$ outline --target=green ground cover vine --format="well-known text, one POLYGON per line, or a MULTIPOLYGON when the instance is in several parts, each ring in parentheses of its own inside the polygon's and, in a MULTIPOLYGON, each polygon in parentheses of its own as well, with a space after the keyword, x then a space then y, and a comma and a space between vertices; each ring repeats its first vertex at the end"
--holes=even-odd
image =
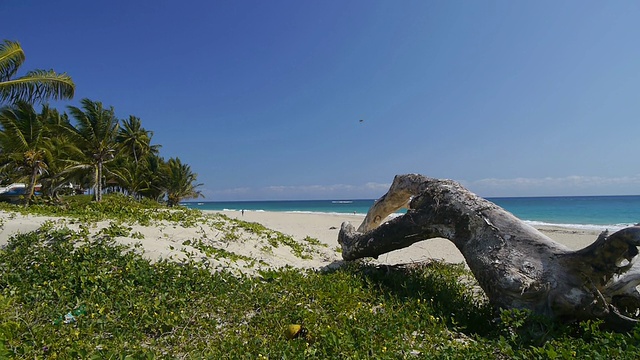
MULTIPOLYGON (((253 277, 222 271, 211 271, 199 261, 150 261, 114 241, 114 237, 131 230, 126 225, 136 211, 115 210, 116 216, 109 218, 112 229, 92 236, 86 223, 75 231, 53 221, 43 224, 39 230, 15 236, 0 252, 0 358, 31 359, 257 359, 261 358, 276 359, 422 359, 571 359, 576 358, 629 359, 636 358, 640 341, 640 329, 624 334, 605 332, 594 321, 565 325, 516 310, 495 313, 481 296, 470 288, 468 271, 462 266, 434 262, 405 268, 371 266, 364 262, 355 262, 331 271, 318 271, 289 268, 264 271, 253 277), (283 335, 288 324, 301 324, 309 331, 307 336, 289 340, 283 335)), ((179 222, 201 219, 202 215, 188 213, 173 216, 179 222)), ((222 217, 211 220, 226 226, 222 217)), ((233 254, 219 253, 226 258, 234 258, 233 254)))
POLYGON ((109 220, 130 224, 139 224, 145 226, 159 223, 163 221, 179 224, 186 227, 193 226, 205 220, 205 216, 198 210, 179 207, 170 207, 163 206, 154 201, 146 199, 139 201, 129 197, 117 193, 104 196, 101 202, 91 201, 91 197, 87 195, 79 196, 71 196, 63 198, 60 203, 53 204, 49 203, 40 203, 32 204, 28 208, 12 204, 0 202, 0 210, 16 213, 49 216, 57 216, 69 218, 85 223, 92 223, 109 220))
MULTIPOLYGON (((266 241, 269 246, 276 248, 282 245, 290 248, 293 255, 302 259, 312 259, 314 254, 318 252, 312 247, 317 246, 327 247, 318 240, 308 236, 304 238, 301 242, 296 241, 292 236, 284 234, 281 232, 270 229, 261 224, 253 222, 249 222, 237 219, 233 219, 220 213, 218 216, 225 220, 230 229, 227 228, 228 233, 234 234, 238 237, 237 231, 241 230, 258 236, 266 241)), ((221 230, 225 227, 219 227, 221 230)))

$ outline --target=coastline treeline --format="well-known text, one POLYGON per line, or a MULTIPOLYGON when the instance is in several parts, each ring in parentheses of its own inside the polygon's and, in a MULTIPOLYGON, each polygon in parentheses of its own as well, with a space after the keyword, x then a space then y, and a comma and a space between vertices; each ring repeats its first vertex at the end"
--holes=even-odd
POLYGON ((119 192, 139 199, 146 198, 166 202, 171 206, 178 204, 182 199, 201 196, 196 173, 176 156, 165 160, 160 154, 160 145, 152 143, 153 132, 144 128, 140 118, 130 115, 126 120, 116 117, 114 107, 105 107, 101 102, 83 98, 80 107, 68 106, 65 113, 46 105, 46 99, 72 99, 75 93, 75 85, 70 76, 49 70, 34 70, 21 77, 14 76, 26 57, 19 43, 6 40, 0 44, 0 184, 26 183, 22 202, 26 205, 34 200, 34 194, 37 188, 46 198, 56 199, 61 195, 90 191, 96 201, 100 201, 104 192, 119 192))

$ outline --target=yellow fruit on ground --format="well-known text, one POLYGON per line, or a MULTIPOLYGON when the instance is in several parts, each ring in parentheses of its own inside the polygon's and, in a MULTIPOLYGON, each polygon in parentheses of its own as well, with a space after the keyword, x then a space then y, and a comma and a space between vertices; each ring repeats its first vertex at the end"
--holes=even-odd
POLYGON ((285 331, 285 336, 289 339, 293 339, 299 336, 303 329, 302 325, 296 324, 292 324, 288 325, 285 331))

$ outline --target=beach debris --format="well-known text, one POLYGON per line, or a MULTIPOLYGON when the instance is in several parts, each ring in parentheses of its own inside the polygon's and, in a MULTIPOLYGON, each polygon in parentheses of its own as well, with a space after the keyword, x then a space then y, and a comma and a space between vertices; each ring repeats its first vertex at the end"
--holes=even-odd
POLYGON ((82 315, 86 315, 86 310, 84 306, 85 305, 82 305, 77 308, 76 308, 55 320, 53 322, 54 325, 75 323, 77 321, 77 317, 81 316, 82 315))
POLYGON ((638 324, 640 311, 640 262, 633 262, 640 252, 640 226, 627 227, 610 235, 606 230, 590 245, 578 251, 574 251, 556 242, 497 205, 472 193, 455 181, 431 178, 416 174, 397 175, 387 193, 376 201, 357 230, 348 221, 342 224, 338 237, 344 261, 377 256, 432 238, 445 238, 451 241, 463 255, 470 270, 494 307, 502 309, 525 309, 537 314, 568 321, 581 320, 602 320, 605 326, 617 331, 629 331, 638 324), (408 209, 405 214, 385 223, 381 223, 388 215, 403 207, 408 209))

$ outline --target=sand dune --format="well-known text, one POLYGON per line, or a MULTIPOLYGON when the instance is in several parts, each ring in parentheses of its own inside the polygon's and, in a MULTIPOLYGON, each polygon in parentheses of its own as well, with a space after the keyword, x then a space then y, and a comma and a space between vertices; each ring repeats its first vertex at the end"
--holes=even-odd
MULTIPOLYGON (((251 274, 260 269, 269 269, 291 266, 301 268, 321 268, 329 266, 337 266, 342 263, 337 238, 341 224, 346 221, 359 225, 364 216, 347 214, 315 214, 245 211, 244 214, 237 212, 221 212, 230 218, 263 225, 268 228, 287 235, 301 245, 302 252, 296 253, 292 247, 275 242, 276 234, 260 235, 241 229, 235 229, 232 223, 222 223, 214 212, 205 212, 202 222, 188 228, 174 223, 162 222, 150 226, 130 225, 130 237, 116 237, 117 242, 133 246, 146 257, 152 260, 167 259, 179 261, 189 258, 208 263, 212 268, 228 270, 251 274), (318 239, 309 244, 307 237, 318 239)), ((439 259, 453 263, 464 263, 464 258, 451 242, 445 239, 432 239, 414 244, 410 247, 384 254, 372 263, 392 264, 424 261, 430 259, 439 259)), ((12 235, 36 230, 47 220, 59 227, 64 226, 74 229, 80 228, 78 223, 64 218, 24 215, 0 212, 0 246, 4 246, 12 235)), ((573 249, 585 247, 595 240, 599 231, 546 226, 537 228, 553 239, 573 249)), ((110 221, 102 221, 90 227, 93 234, 108 226, 110 221)))

